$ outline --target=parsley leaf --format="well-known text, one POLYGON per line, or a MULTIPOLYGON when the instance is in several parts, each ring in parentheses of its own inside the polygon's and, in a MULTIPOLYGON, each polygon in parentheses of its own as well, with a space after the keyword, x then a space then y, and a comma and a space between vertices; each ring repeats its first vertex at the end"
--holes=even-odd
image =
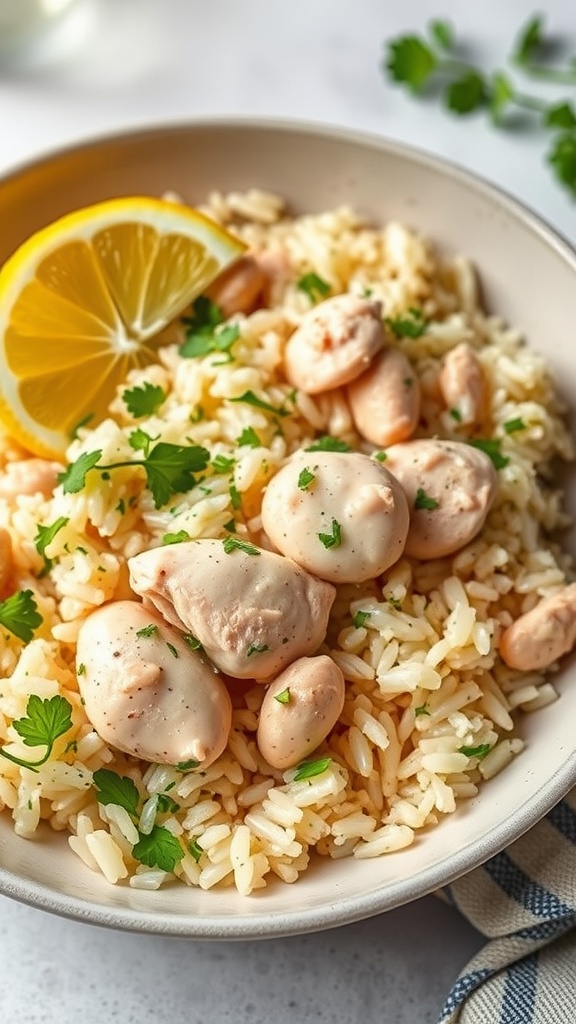
POLYGON ((331 763, 331 758, 329 757, 324 758, 313 761, 303 762, 298 766, 296 773, 294 776, 294 781, 300 781, 311 778, 323 773, 328 768, 331 763))
POLYGON ((304 449, 307 452, 325 451, 342 452, 348 452, 351 450, 349 445, 341 439, 332 437, 328 435, 323 435, 316 439, 311 445, 304 449))
POLYGON ((158 442, 146 457, 144 464, 148 485, 153 497, 155 507, 159 508, 166 504, 173 494, 184 492, 192 488, 196 482, 192 473, 203 470, 209 462, 210 454, 205 448, 196 445, 190 446, 176 445, 164 442, 158 442))
POLYGON ((155 635, 158 631, 158 627, 155 623, 151 623, 136 631, 136 636, 139 638, 149 638, 155 635))
POLYGON ((386 66, 392 78, 397 82, 404 83, 415 93, 421 91, 437 67, 437 58, 433 51, 427 43, 417 36, 404 36, 390 43, 387 58, 386 66))
POLYGON ((471 758, 475 757, 482 760, 488 754, 491 749, 491 745, 488 742, 477 746, 462 746, 458 748, 458 751, 464 754, 468 757, 471 758))
POLYGON ((297 282, 296 285, 297 289, 303 292, 309 298, 310 302, 314 303, 327 297, 331 293, 331 288, 330 284, 313 272, 305 273, 297 282))
POLYGON ((354 615, 353 619, 353 623, 355 628, 362 628, 365 624, 368 618, 369 618, 373 612, 369 611, 358 610, 354 615))
POLYGON ((200 295, 194 301, 192 305, 192 315, 182 317, 182 321, 187 328, 193 333, 206 329, 212 330, 223 321, 223 313, 221 308, 217 305, 208 296, 200 295))
POLYGON ((385 323, 397 338, 408 338, 415 339, 420 337, 425 333, 427 326, 427 322, 421 310, 415 307, 410 307, 405 315, 394 318, 386 318, 385 323))
POLYGON ((143 451, 146 458, 149 453, 151 445, 158 437, 154 438, 140 428, 136 428, 128 437, 128 442, 133 449, 137 451, 143 451))
POLYGON ((34 630, 42 624, 43 619, 37 608, 37 605, 31 590, 23 590, 15 593, 0 603, 0 625, 27 644, 33 638, 34 630))
POLYGON ((140 798, 138 790, 132 779, 127 776, 121 776, 115 772, 107 769, 102 768, 95 771, 93 775, 93 782, 96 788, 98 803, 105 805, 112 804, 122 807, 133 817, 137 817, 140 798))
POLYGON ((279 693, 274 695, 274 699, 278 702, 285 705, 290 702, 290 691, 289 687, 287 687, 279 693))
POLYGON ((164 402, 166 399, 166 393, 162 387, 146 381, 143 385, 124 390, 122 398, 129 412, 134 418, 138 418, 154 414, 164 402))
POLYGON ((155 825, 149 835, 140 834, 139 840, 134 846, 132 852, 134 857, 142 863, 150 867, 157 867, 162 870, 170 873, 184 856, 184 851, 178 839, 166 828, 160 825, 155 825))
POLYGON ((49 758, 56 740, 67 732, 72 726, 71 714, 72 708, 69 702, 63 697, 59 695, 44 699, 33 693, 28 700, 26 708, 26 716, 13 722, 14 729, 22 739, 26 746, 35 747, 46 746, 44 757, 34 761, 29 761, 13 756, 0 747, 0 755, 20 766, 28 768, 36 772, 39 766, 43 765, 49 758))
POLYGON ((248 446, 254 448, 262 447, 262 443, 253 427, 246 427, 236 439, 236 443, 240 446, 248 446))
POLYGON ((192 651, 202 650, 202 644, 194 635, 190 634, 183 634, 182 638, 192 651))
POLYGON ((219 454, 213 458, 211 465, 212 469, 219 474, 229 473, 234 468, 236 460, 232 457, 227 457, 221 454, 219 454))
POLYGON ((414 709, 415 717, 426 716, 430 716, 430 712, 426 704, 418 706, 414 709))
POLYGON ((498 439, 469 439, 468 443, 474 447, 484 452, 492 461, 496 469, 501 469, 508 465, 510 459, 501 453, 501 441, 498 439))
POLYGON ((454 31, 450 23, 444 20, 436 19, 430 22, 429 27, 430 33, 434 41, 443 49, 448 51, 453 49, 455 41, 454 31))
POLYGON ((540 15, 535 15, 530 18, 528 22, 524 25, 519 34, 514 48, 513 57, 514 62, 522 66, 530 63, 531 59, 534 57, 542 42, 542 34, 543 20, 540 15))
POLYGON ((507 421, 502 425, 506 433, 509 434, 526 429, 526 425, 524 421, 521 417, 517 417, 507 421))
POLYGON ((234 536, 228 536, 222 541, 225 554, 229 554, 236 550, 240 550, 249 555, 255 556, 259 556, 261 552, 258 548, 234 536))
POLYGON ((162 538, 162 544, 163 546, 181 543, 190 540, 189 534, 184 530, 180 530, 180 531, 164 534, 162 538))
POLYGON ((37 533, 34 539, 36 549, 44 560, 44 572, 49 571, 53 564, 53 560, 47 557, 45 553, 46 548, 52 541, 61 529, 69 523, 69 518, 61 516, 48 526, 37 524, 37 533))
POLYGON ((248 404, 255 407, 272 413, 282 417, 289 415, 289 411, 281 407, 276 407, 261 399, 251 390, 247 390, 242 395, 228 399, 231 402, 248 404))
POLYGON ((434 510, 439 507, 439 502, 435 499, 428 496, 422 488, 418 488, 414 502, 414 509, 419 510, 434 510))
POLYGON ((297 485, 300 490, 306 491, 310 486, 316 478, 315 474, 305 467, 300 473, 298 478, 297 485))
POLYGON ((185 761, 177 763, 175 766, 178 771, 183 772, 196 768, 200 762, 195 759, 190 759, 185 761))
POLYGON ((196 358, 215 353, 224 353, 231 359, 231 348, 240 336, 240 330, 238 324, 229 324, 214 331, 205 329, 196 333, 189 333, 186 340, 179 349, 180 356, 184 358, 196 358))
POLYGON ((328 549, 337 548, 341 545, 342 540, 340 524, 334 519, 332 519, 331 530, 332 530, 331 534, 319 533, 317 535, 324 547, 328 549))
POLYGON ((270 650, 269 645, 265 644, 251 644, 247 650, 246 655, 248 657, 260 653, 264 653, 270 650))
POLYGON ((468 71, 446 87, 446 105, 451 111, 459 115, 466 115, 486 105, 489 94, 484 78, 475 71, 468 71))
POLYGON ((576 128, 576 113, 572 105, 566 102, 562 102, 552 106, 545 112, 544 123, 546 127, 564 129, 569 131, 576 128))
POLYGON ((548 161, 553 167, 556 175, 560 182, 564 184, 576 199, 576 131, 562 133, 556 137, 547 156, 548 161))
POLYGON ((58 480, 63 486, 64 493, 78 493, 84 488, 86 475, 99 461, 102 455, 102 450, 95 451, 81 454, 75 462, 70 464, 63 473, 59 475, 58 480))
POLYGON ((514 98, 514 88, 509 78, 502 72, 497 72, 493 75, 489 98, 489 102, 490 110, 493 122, 497 125, 501 124, 504 112, 507 109, 514 98))

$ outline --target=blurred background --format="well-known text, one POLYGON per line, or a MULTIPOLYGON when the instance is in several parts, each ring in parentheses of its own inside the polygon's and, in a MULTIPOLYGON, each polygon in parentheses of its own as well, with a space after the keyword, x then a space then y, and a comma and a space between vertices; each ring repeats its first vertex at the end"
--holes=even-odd
MULTIPOLYGON (((431 19, 447 19, 455 30, 461 54, 491 70, 505 65, 519 31, 536 9, 524 0, 486 0, 480 5, 451 0, 289 0, 68 0, 0 0, 0 173, 62 145, 140 125, 229 116, 293 119, 352 128, 400 140, 452 159, 513 193, 576 242, 575 201, 553 176, 545 158, 548 141, 535 116, 515 117, 505 130, 496 128, 484 110, 465 119, 446 112, 437 94, 416 98, 386 75, 382 62, 390 39, 423 31, 431 19)), ((448 906, 431 896, 384 916, 319 935, 260 942, 207 944, 102 932, 82 924, 60 920, 0 897, 0 1018, 21 1024, 76 1021, 81 1008, 83 1023, 168 1021, 172 1024, 235 1020, 235 1024, 294 1021, 433 1024, 454 976, 484 940, 448 906)), ((538 6, 555 46, 570 56, 576 49, 573 6, 564 0, 551 0, 538 6)), ((576 96, 576 85, 537 83, 537 92, 551 103, 576 96)))

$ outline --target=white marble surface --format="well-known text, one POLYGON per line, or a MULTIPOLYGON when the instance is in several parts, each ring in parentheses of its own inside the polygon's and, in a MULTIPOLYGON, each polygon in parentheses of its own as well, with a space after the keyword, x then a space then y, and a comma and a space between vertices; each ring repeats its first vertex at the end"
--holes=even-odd
MULTIPOLYGON (((576 242, 575 206, 554 182, 543 160, 545 141, 538 131, 498 133, 481 117, 468 120, 451 119, 434 102, 416 102, 385 81, 380 70, 384 40, 406 30, 419 30, 431 16, 448 16, 490 67, 503 61, 518 27, 532 11, 531 0, 489 0, 471 5, 448 0, 437 6, 426 0, 406 0, 403 4, 370 0, 87 0, 60 33, 17 61, 0 63, 0 172, 62 144, 124 127, 216 115, 254 115, 301 119, 363 129, 408 142, 453 159, 514 193, 576 242)), ((0 899, 0 1018, 18 1024, 114 1022, 247 1022, 330 1021, 334 1024, 426 1024, 434 1021, 454 975, 483 940, 450 908, 430 897, 375 919, 317 935, 261 942, 206 944, 105 932, 0 899)), ((538 5, 557 35, 564 35, 576 48, 576 26, 567 0, 549 0, 538 5)))

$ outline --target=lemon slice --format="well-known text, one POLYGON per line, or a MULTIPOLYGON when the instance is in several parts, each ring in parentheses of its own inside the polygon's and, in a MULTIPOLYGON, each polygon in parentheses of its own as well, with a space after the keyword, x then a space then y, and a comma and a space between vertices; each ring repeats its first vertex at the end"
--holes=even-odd
POLYGON ((103 419, 116 388, 130 368, 155 361, 160 332, 229 264, 244 252, 245 245, 192 207, 150 197, 128 197, 102 202, 66 215, 33 235, 11 256, 0 272, 0 421, 7 431, 31 452, 48 457, 60 457, 69 444, 73 429, 88 418, 91 426, 103 419))

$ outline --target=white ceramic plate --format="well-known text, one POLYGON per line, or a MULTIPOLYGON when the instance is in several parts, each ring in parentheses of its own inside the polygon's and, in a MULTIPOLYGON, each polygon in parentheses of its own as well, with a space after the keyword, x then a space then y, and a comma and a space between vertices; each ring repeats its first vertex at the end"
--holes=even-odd
MULTIPOLYGON (((110 138, 59 153, 16 172, 0 183, 0 262, 34 230, 72 208, 112 196, 175 190, 194 204, 211 189, 268 188, 288 196, 294 209, 316 211, 347 202, 378 221, 394 218, 414 226, 450 252, 464 251, 478 264, 487 307, 524 329, 531 345, 545 353, 556 372, 563 394, 576 409, 576 350, 569 326, 576 322, 576 256, 569 246, 516 201, 459 169, 414 150, 376 138, 310 126, 256 122, 222 121, 161 128, 110 138)), ((111 885, 85 867, 69 849, 64 835, 43 833, 35 842, 15 837, 9 816, 0 814, 0 892, 55 913, 99 924, 152 933, 210 939, 276 936, 313 931, 365 918, 422 896, 482 863, 527 830, 576 783, 576 733, 574 729, 574 665, 568 664, 557 681, 561 699, 521 722, 527 749, 501 774, 483 786, 479 795, 408 849, 374 860, 318 861, 294 887, 278 883, 245 899, 230 889, 207 892, 178 885, 151 893, 111 885)), ((576 512, 576 471, 568 482, 568 503, 576 512)))

